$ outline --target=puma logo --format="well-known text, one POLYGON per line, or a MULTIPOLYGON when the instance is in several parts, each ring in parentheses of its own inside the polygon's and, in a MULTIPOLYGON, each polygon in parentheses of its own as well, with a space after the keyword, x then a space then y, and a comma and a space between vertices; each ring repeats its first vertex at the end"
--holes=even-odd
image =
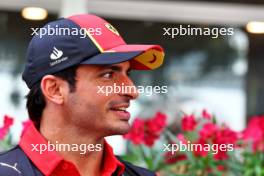
POLYGON ((17 163, 14 164, 14 166, 10 165, 6 163, 0 162, 0 166, 2 166, 10 168, 14 170, 20 174, 22 174, 21 171, 20 171, 15 167, 17 167, 17 163))

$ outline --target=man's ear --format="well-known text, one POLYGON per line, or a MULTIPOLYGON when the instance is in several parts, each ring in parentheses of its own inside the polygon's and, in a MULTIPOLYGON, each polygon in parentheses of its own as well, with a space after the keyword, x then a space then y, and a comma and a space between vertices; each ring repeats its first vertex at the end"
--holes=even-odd
POLYGON ((41 89, 44 96, 44 97, 50 101, 51 101, 56 104, 62 104, 64 100, 65 92, 65 81, 55 76, 51 75, 47 75, 43 77, 41 81, 41 89))

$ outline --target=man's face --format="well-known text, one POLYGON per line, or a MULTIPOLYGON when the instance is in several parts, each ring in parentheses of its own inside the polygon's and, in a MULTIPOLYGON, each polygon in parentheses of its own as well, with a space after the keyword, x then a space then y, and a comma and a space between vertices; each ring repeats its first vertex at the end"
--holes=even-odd
POLYGON ((128 75, 130 68, 130 64, 128 61, 122 63, 106 66, 82 65, 78 67, 76 74, 76 90, 73 92, 68 91, 67 97, 65 97, 65 116, 67 116, 67 120, 81 131, 86 132, 99 134, 105 136, 119 134, 124 134, 128 132, 130 128, 128 121, 131 115, 125 110, 129 106, 130 100, 137 98, 138 93, 128 92, 122 92, 118 93, 112 92, 107 95, 104 93, 106 86, 114 87, 114 85, 119 86, 135 86, 128 75))

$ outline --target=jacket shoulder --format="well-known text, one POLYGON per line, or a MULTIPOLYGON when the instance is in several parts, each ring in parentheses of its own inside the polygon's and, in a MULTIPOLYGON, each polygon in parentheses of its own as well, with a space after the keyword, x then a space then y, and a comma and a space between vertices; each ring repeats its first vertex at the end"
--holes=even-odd
POLYGON ((27 175, 28 176, 32 176, 39 175, 35 171, 34 166, 27 157, 26 155, 19 146, 16 146, 7 151, 1 152, 0 153, 0 176, 25 176, 26 173, 27 175))

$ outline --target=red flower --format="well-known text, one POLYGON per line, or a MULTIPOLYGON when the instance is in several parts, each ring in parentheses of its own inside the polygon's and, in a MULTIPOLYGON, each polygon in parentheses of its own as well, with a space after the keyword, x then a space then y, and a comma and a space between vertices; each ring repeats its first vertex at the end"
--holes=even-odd
POLYGON ((155 116, 152 118, 145 120, 137 118, 135 120, 132 125, 132 127, 129 133, 125 135, 124 134, 124 138, 131 140, 134 144, 144 144, 150 147, 154 145, 155 141, 159 138, 161 133, 166 126, 166 116, 163 114, 159 112, 157 112, 155 116))
POLYGON ((202 157, 206 157, 208 153, 209 150, 211 150, 207 147, 209 146, 204 144, 207 144, 207 141, 203 140, 205 139, 199 138, 201 139, 197 139, 199 140, 195 143, 197 147, 193 150, 194 155, 202 157))
POLYGON ((238 138, 238 133, 230 129, 230 128, 225 127, 217 131, 217 133, 216 133, 214 142, 220 144, 235 144, 237 142, 238 138))
POLYGON ((1 127, 0 130, 0 140, 4 139, 4 138, 6 135, 8 131, 8 129, 3 127, 1 127))
POLYGON ((229 157, 226 151, 217 150, 219 151, 214 155, 214 159, 217 160, 225 160, 229 158, 229 157))
POLYGON ((182 127, 183 131, 190 131, 194 130, 197 124, 196 120, 195 119, 194 115, 189 115, 191 116, 185 115, 182 120, 182 127))
POLYGON ((214 144, 218 144, 218 151, 214 156, 215 159, 218 160, 223 160, 228 159, 227 150, 227 148, 225 149, 220 150, 221 146, 221 145, 225 144, 225 146, 233 144, 234 148, 236 145, 236 143, 238 139, 238 133, 226 127, 223 128, 217 131, 215 137, 213 141, 214 144))
POLYGON ((178 134, 177 136, 178 140, 182 142, 183 144, 187 144, 187 141, 184 135, 182 134, 178 134))
POLYGON ((204 124, 202 128, 199 132, 201 138, 207 140, 205 139, 211 138, 214 136, 218 129, 217 125, 210 122, 208 123, 204 124))
POLYGON ((166 125, 166 115, 163 114, 159 112, 157 112, 155 116, 154 117, 154 118, 147 120, 146 123, 149 130, 150 131, 156 133, 158 133, 162 131, 166 125))
POLYGON ((155 116, 152 118, 146 120, 145 123, 145 130, 144 143, 148 146, 150 147, 153 146, 156 140, 159 139, 161 133, 166 126, 166 115, 161 113, 162 112, 157 112, 155 116))
POLYGON ((211 120, 212 119, 212 115, 209 113, 208 112, 205 108, 202 112, 202 117, 206 119, 211 120))
POLYGON ((166 152, 165 155, 165 163, 167 164, 171 164, 175 163, 179 161, 185 160, 187 159, 186 155, 177 153, 172 154, 172 152, 166 152))
POLYGON ((4 127, 9 128, 13 123, 13 118, 9 116, 5 115, 4 118, 4 127))
POLYGON ((264 116, 254 116, 256 117, 252 117, 249 123, 247 128, 243 131, 243 136, 242 138, 253 143, 253 149, 254 151, 258 150, 260 151, 264 151, 264 116))
MULTIPOLYGON (((202 129, 199 131, 200 137, 200 138, 197 143, 199 143, 203 145, 206 144, 210 144, 212 148, 213 143, 218 148, 214 149, 214 158, 217 160, 224 160, 228 158, 227 151, 232 149, 229 148, 232 147, 232 144, 235 148, 238 137, 238 133, 226 127, 221 127, 223 128, 218 127, 217 125, 210 122, 203 125, 202 129)), ((204 151, 196 151, 195 154, 199 156, 206 156, 208 152, 204 151)))
POLYGON ((149 132, 145 134, 144 143, 146 145, 150 147, 153 146, 156 140, 159 139, 159 134, 149 132))
POLYGON ((135 145, 140 144, 144 142, 144 131, 145 123, 143 119, 136 118, 133 123, 130 131, 128 134, 124 135, 124 138, 131 140, 135 145))
MULTIPOLYGON (((224 165, 218 165, 217 168, 218 171, 225 171, 226 169, 224 165)), ((211 175, 214 174, 214 170, 212 168, 208 167, 206 170, 208 173, 209 174, 211 175)))
POLYGON ((0 128, 0 140, 4 138, 8 132, 10 127, 13 123, 13 118, 9 116, 5 115, 4 118, 4 126, 0 128))
POLYGON ((217 168, 218 171, 222 171, 226 170, 225 166, 222 165, 218 165, 217 168))

